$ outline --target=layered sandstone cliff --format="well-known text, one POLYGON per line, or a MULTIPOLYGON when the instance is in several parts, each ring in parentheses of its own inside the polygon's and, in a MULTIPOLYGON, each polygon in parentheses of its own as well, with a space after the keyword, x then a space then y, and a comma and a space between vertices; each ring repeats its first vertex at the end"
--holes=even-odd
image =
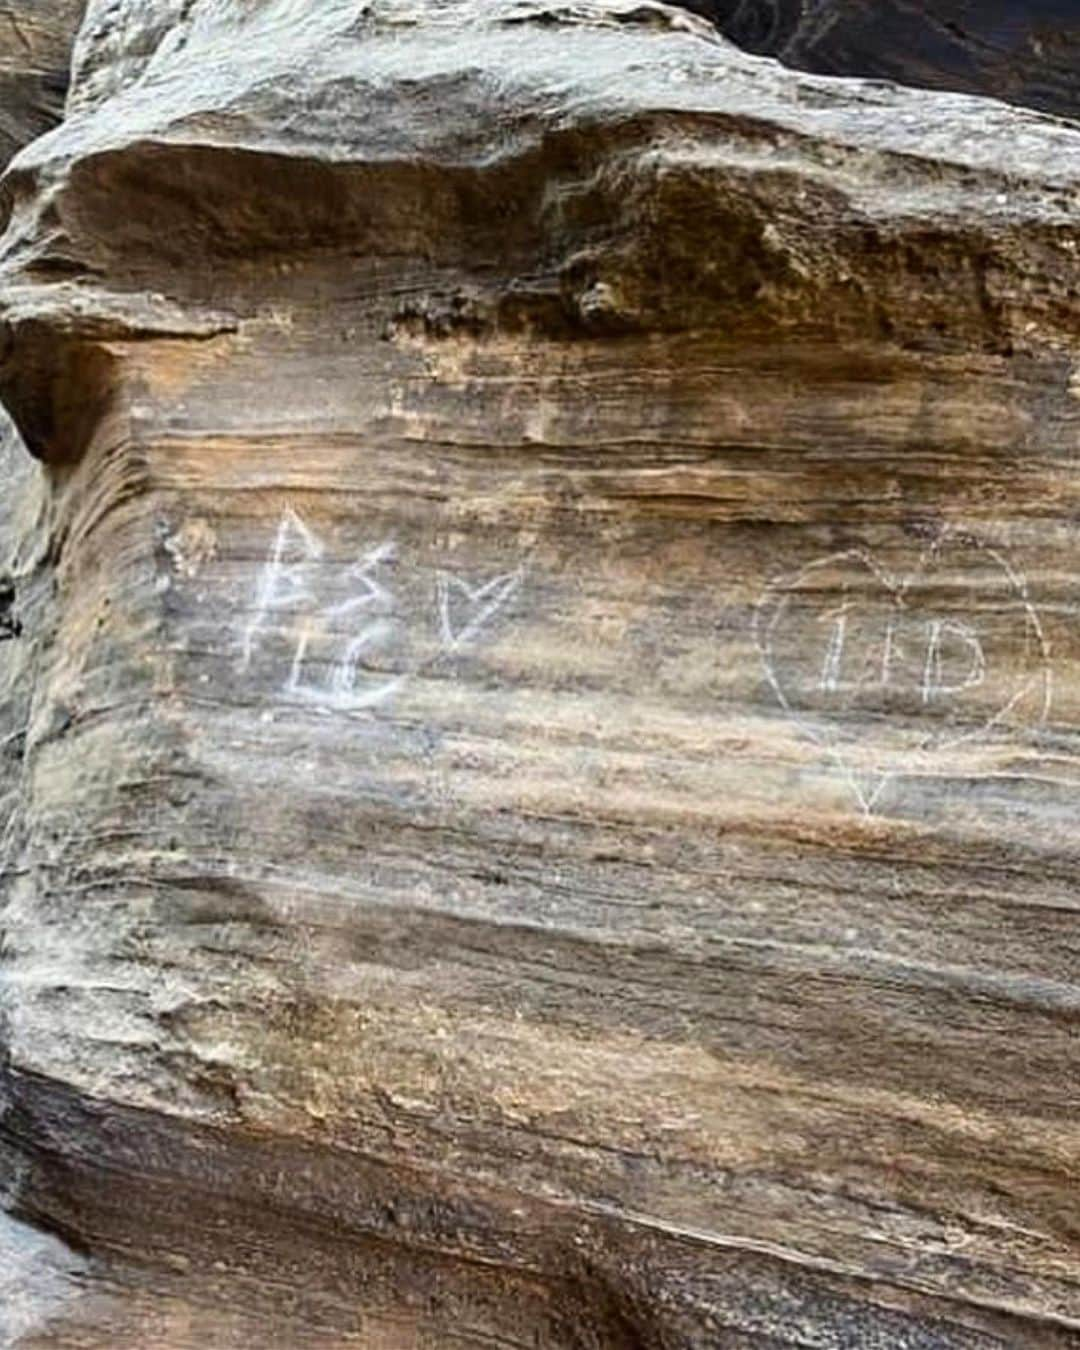
POLYGON ((991 102, 802 74, 740 52, 700 17, 647 0, 153 0, 92 0, 77 45, 67 118, 10 163, 0 258, 0 390, 22 438, 4 440, 0 566, 11 579, 0 658, 2 989, 0 1332, 18 1347, 594 1347, 1063 1347, 1080 1343, 1076 1101, 1080 438, 1077 311, 1080 130, 991 102))

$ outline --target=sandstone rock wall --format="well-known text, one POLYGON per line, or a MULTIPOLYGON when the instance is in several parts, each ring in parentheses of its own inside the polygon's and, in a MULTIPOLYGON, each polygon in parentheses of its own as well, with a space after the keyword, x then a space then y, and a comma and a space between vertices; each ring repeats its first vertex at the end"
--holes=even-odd
POLYGON ((72 43, 83 12, 83 0, 4 0, 0 5, 0 168, 18 148, 56 123, 62 112, 68 81, 72 43))
POLYGON ((88 7, 66 121, 12 161, 0 265, 0 391, 36 464, 6 441, 3 544, 20 635, 0 644, 4 1061, 0 1159, 14 1249, 46 1272, 8 1336, 18 1346, 425 1347, 1052 1347, 1078 1344, 1076 820, 1078 789, 1076 236, 1080 132, 985 100, 816 78, 741 53, 698 16, 640 0, 371 0, 110 4, 88 7))

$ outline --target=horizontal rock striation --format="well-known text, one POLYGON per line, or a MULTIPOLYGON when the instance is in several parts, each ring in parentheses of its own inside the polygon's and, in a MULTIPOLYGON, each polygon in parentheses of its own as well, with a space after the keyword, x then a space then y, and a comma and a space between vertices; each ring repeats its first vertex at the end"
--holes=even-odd
POLYGON ((1069 118, 1080 117, 1080 13, 1070 0, 933 0, 724 0, 685 0, 686 8, 710 18, 733 40, 750 51, 777 56, 790 65, 824 74, 884 78, 911 85, 988 95, 1069 118))
POLYGON ((642 0, 92 1, 76 46, 68 117, 12 161, 0 261, 0 392, 32 457, 5 439, 0 697, 3 1056, 0 1167, 16 1252, 47 1243, 11 1344, 38 1347, 679 1347, 1071 1347, 1080 1335, 1076 1112, 1078 712, 1076 247, 1080 134, 1064 123, 982 100, 820 78, 742 53, 700 16, 642 0))
POLYGON ((66 93, 73 40, 83 12, 83 0, 0 0, 0 169, 20 147, 55 124, 60 119, 66 93))

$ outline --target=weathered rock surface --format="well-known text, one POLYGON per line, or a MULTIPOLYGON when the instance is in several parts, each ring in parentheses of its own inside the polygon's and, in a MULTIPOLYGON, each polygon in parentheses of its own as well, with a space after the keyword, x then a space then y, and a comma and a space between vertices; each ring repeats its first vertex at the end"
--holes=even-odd
POLYGON ((68 119, 13 160, 0 268, 2 395, 37 463, 5 440, 0 536, 19 634, 0 642, 3 1056, 0 1174, 12 1219, 0 1237, 19 1288, 3 1333, 19 1347, 204 1347, 1050 1347, 1080 1344, 1077 1079, 1079 383, 1076 347, 1080 131, 986 101, 821 79, 743 54, 690 14, 639 0, 261 0, 94 0, 77 46, 68 119))
POLYGON ((750 50, 780 57, 789 64, 820 73, 888 78, 913 85, 985 94, 1072 118, 1080 117, 1080 12, 1072 0, 881 0, 686 0, 686 7, 713 19, 731 39, 750 50))
POLYGON ((771 27, 768 41, 792 64, 826 73, 867 75, 932 87, 983 93, 1059 115, 1080 118, 1080 11, 1068 0, 896 0, 806 0, 786 8, 800 11, 797 18, 789 13, 771 27))
POLYGON ((73 39, 83 11, 84 0, 0 0, 0 168, 4 167, 17 149, 55 124, 61 116, 67 85, 73 39))

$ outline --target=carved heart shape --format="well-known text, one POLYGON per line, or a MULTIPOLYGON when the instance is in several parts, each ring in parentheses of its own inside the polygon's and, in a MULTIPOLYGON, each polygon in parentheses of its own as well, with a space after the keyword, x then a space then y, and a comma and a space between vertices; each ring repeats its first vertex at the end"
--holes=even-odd
POLYGON ((438 610, 442 642, 446 651, 456 651, 468 645, 510 598, 520 585, 523 574, 519 568, 513 572, 500 575, 483 582, 473 582, 447 572, 441 572, 437 579, 438 610))
POLYGON ((887 762, 867 764, 867 741, 881 736, 882 721, 909 752, 936 753, 985 736, 1002 724, 1034 725, 1046 719, 1051 701, 1050 650, 1040 619, 1031 602, 1026 581, 1002 553, 968 537, 947 532, 928 548, 906 575, 892 573, 865 549, 853 549, 826 556, 768 584, 755 612, 755 636, 767 680, 779 705, 799 728, 821 746, 847 780, 862 810, 869 814, 895 771, 887 762))

